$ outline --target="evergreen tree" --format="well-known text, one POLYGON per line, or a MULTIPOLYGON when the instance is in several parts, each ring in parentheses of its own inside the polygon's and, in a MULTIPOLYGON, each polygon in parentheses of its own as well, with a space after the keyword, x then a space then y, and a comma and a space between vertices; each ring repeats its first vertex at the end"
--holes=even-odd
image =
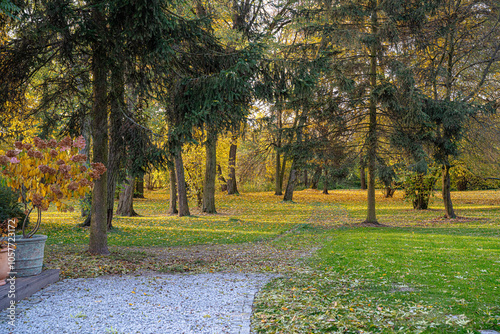
MULTIPOLYGON (((310 21, 309 29, 322 37, 321 43, 335 45, 338 51, 332 54, 332 60, 337 66, 338 71, 344 76, 351 79, 355 85, 351 90, 351 106, 354 115, 359 110, 364 112, 352 118, 362 117, 364 121, 359 129, 365 133, 365 139, 363 147, 366 154, 366 166, 368 170, 368 209, 366 223, 378 224, 375 208, 375 185, 377 166, 377 160, 381 159, 380 152, 381 138, 384 134, 384 128, 390 124, 390 118, 385 116, 385 109, 379 97, 389 82, 386 75, 391 63, 403 57, 405 52, 405 46, 421 28, 427 19, 427 13, 431 12, 439 1, 410 1, 394 0, 390 1, 368 0, 358 0, 346 2, 328 0, 320 3, 320 9, 316 6, 304 9, 302 16, 310 21)), ((313 5, 318 4, 317 0, 313 1, 313 5)))

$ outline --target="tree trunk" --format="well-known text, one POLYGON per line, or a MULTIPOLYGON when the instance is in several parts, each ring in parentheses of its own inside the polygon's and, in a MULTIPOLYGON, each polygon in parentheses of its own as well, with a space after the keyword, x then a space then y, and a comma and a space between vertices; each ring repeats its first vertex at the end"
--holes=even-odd
POLYGON ((108 163, 107 180, 107 187, 108 185, 107 194, 107 226, 108 230, 112 229, 112 224, 113 214, 115 199, 117 176, 116 166, 113 161, 113 160, 117 159, 113 156, 116 155, 110 151, 111 163, 108 163))
POLYGON ((426 174, 418 173, 415 180, 416 188, 415 193, 415 197, 413 201, 413 205, 414 209, 419 210, 424 210, 428 209, 428 205, 431 197, 435 182, 435 179, 426 184, 427 183, 424 178, 426 174))
POLYGON ((367 189, 366 178, 366 173, 364 164, 362 164, 360 168, 360 186, 361 190, 365 190, 367 189))
MULTIPOLYGON (((298 167, 302 161, 301 157, 295 150, 293 157, 289 178, 283 200, 286 201, 292 201, 293 197, 293 193, 295 185, 297 178, 298 170, 297 172, 298 167)), ((302 114, 299 118, 299 122, 296 128, 296 140, 299 148, 302 142, 302 129, 306 121, 306 117, 302 114)), ((283 170, 285 166, 283 163, 283 170)), ((285 158, 283 162, 286 162, 285 158)))
POLYGON ((384 197, 387 198, 392 198, 395 191, 395 189, 390 186, 386 186, 385 193, 384 197))
MULTIPOLYGON (((217 168, 216 157, 217 133, 214 129, 207 129, 206 154, 206 162, 204 183, 203 188, 203 192, 202 211, 208 213, 216 213, 215 198, 216 166, 217 168)), ((232 184, 232 180, 230 179, 228 184, 232 184)), ((233 185, 236 185, 235 181, 233 185)), ((234 165, 233 170, 234 172, 234 165)))
POLYGON ((174 156, 176 177, 178 200, 178 206, 179 204, 178 213, 179 217, 185 216, 189 216, 190 214, 188 203, 187 194, 187 189, 185 179, 183 162, 182 158, 181 147, 178 147, 175 152, 174 156))
POLYGON ((136 178, 136 188, 134 192, 134 198, 145 198, 144 193, 144 175, 141 174, 141 175, 136 178))
POLYGON ((152 182, 152 178, 151 173, 147 173, 145 176, 146 182, 146 186, 147 190, 151 191, 154 190, 154 186, 152 182))
MULTIPOLYGON (((379 224, 376 217, 375 198, 376 159, 377 143, 377 126, 376 103, 374 91, 377 84, 377 46, 375 42, 373 42, 370 48, 370 82, 371 92, 369 100, 369 125, 367 141, 368 159, 368 195, 367 202, 368 202, 366 223, 379 224)), ((371 16, 371 31, 373 35, 376 35, 378 27, 378 21, 376 5, 378 1, 376 0, 372 0, 371 3, 373 6, 373 12, 371 16)))
POLYGON ((295 168, 295 160, 292 164, 292 167, 290 173, 289 178, 285 192, 284 196, 283 201, 292 201, 293 199, 293 195, 297 172, 295 168))
MULTIPOLYGON (((275 195, 281 196, 282 194, 283 180, 283 176, 281 166, 281 151, 280 153, 282 141, 281 135, 282 125, 282 115, 281 104, 280 99, 277 103, 277 129, 276 152, 276 162, 275 160, 276 165, 275 172, 276 176, 275 185, 275 195)), ((284 159, 283 163, 286 161, 284 159)))
MULTIPOLYGON (((92 117, 93 133, 93 161, 102 163, 107 166, 108 153, 107 98, 107 86, 106 49, 105 42, 98 38, 93 43, 92 48, 93 54, 91 68, 93 80, 93 105, 91 113, 92 117)), ((91 211, 91 221, 89 243, 89 247, 88 251, 92 254, 108 255, 110 253, 107 246, 107 173, 105 173, 100 178, 94 181, 91 211)), ((96 28, 96 31, 99 36, 104 36, 106 28, 105 18, 102 7, 97 5, 100 3, 96 1, 91 9, 91 18, 96 28)))
POLYGON ((465 177, 461 177, 461 178, 457 180, 457 190, 460 191, 465 191, 467 190, 468 182, 466 178, 465 177))
POLYGON ((81 224, 76 226, 83 227, 90 227, 91 225, 91 213, 89 213, 86 218, 84 222, 81 224))
POLYGON ((278 150, 276 152, 276 158, 275 165, 276 163, 275 174, 275 194, 273 195, 282 195, 282 184, 281 171, 281 167, 280 154, 278 150))
MULTIPOLYGON (((122 62, 113 62, 111 66, 111 88, 109 96, 110 111, 109 120, 109 143, 107 173, 107 184, 108 188, 107 199, 107 222, 108 230, 112 228, 112 222, 114 210, 115 195, 118 173, 124 145, 122 139, 122 116, 125 110, 125 93, 124 66, 122 62)), ((112 28, 112 32, 115 37, 119 38, 121 31, 121 27, 117 25, 112 28)), ((121 47, 120 42, 117 46, 121 47)))
POLYGON ((227 190, 229 195, 234 194, 238 194, 236 179, 235 166, 236 166, 237 144, 237 137, 233 135, 229 153, 229 173, 227 183, 227 190))
POLYGON ((133 206, 133 200, 135 177, 128 175, 125 182, 123 183, 123 187, 120 193, 119 197, 119 201, 116 213, 116 215, 129 217, 138 216, 138 214, 134 211, 133 206))
POLYGON ((328 172, 327 168, 324 168, 324 182, 323 180, 324 185, 323 190, 323 194, 328 194, 328 172))
POLYGON ((171 215, 178 214, 177 205, 177 196, 176 175, 175 166, 173 162, 169 165, 170 190, 169 209, 168 213, 171 215))
MULTIPOLYGON (((87 163, 91 162, 90 161, 90 157, 91 133, 91 127, 92 127, 90 115, 86 114, 82 122, 83 126, 82 127, 81 134, 84 138, 86 143, 85 147, 81 151, 80 149, 80 154, 85 154, 87 157, 87 163)), ((81 217, 86 217, 90 217, 91 211, 91 193, 87 193, 82 200, 81 205, 81 217)), ((90 218, 89 218, 87 226, 90 226, 90 218)))
POLYGON ((201 190, 196 192, 197 206, 198 208, 202 208, 203 202, 203 195, 202 188, 201 190))
POLYGON ((422 192, 418 192, 416 195, 416 197, 413 201, 413 208, 416 210, 427 210, 428 208, 429 199, 431 199, 426 194, 422 192))
POLYGON ((283 155, 283 157, 280 174, 279 177, 279 189, 281 190, 283 187, 284 183, 284 179, 286 168, 287 155, 283 155))
POLYGON ((443 165, 442 168, 442 195, 444 203, 445 211, 445 218, 456 218, 456 214, 454 212, 453 206, 451 198, 451 194, 450 189, 451 191, 450 174, 449 175, 450 166, 448 165, 443 165))
MULTIPOLYGON (((442 194, 445 210, 445 218, 456 218, 453 207, 452 203, 450 190, 451 186, 449 170, 450 168, 448 161, 448 158, 446 158, 442 167, 442 194)), ((454 27, 448 31, 448 48, 449 46, 447 61, 446 91, 446 95, 445 100, 449 102, 452 97, 453 75, 454 54, 455 46, 454 42, 455 27, 454 27)), ((440 130, 439 132, 439 137, 441 137, 440 130)))
POLYGON ((223 192, 227 191, 227 182, 223 176, 222 171, 220 165, 221 164, 217 164, 217 171, 218 179, 221 184, 221 191, 223 192))
POLYGON ((308 173, 307 170, 304 170, 303 179, 304 186, 306 189, 309 185, 308 173))
POLYGON ((317 167, 312 177, 311 184, 311 189, 317 189, 318 187, 319 180, 321 175, 322 169, 321 167, 317 167))
MULTIPOLYGON (((81 201, 82 206, 81 209, 81 217, 86 217, 90 215, 91 211, 91 204, 92 200, 91 195, 90 193, 87 193, 81 201)), ((86 225, 89 226, 91 225, 86 225)))

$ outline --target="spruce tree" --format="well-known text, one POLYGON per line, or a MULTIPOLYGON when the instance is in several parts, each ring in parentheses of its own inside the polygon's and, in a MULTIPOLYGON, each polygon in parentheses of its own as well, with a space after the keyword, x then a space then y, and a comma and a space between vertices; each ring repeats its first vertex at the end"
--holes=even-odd
POLYGON ((400 0, 384 1, 374 0, 328 1, 312 1, 312 5, 320 4, 320 6, 306 7, 302 16, 309 20, 309 29, 322 37, 321 44, 336 46, 336 52, 331 54, 331 61, 337 65, 335 68, 344 76, 352 80, 354 87, 350 87, 351 105, 354 118, 360 118, 364 120, 359 128, 364 134, 363 150, 366 155, 366 167, 368 171, 367 224, 378 224, 375 207, 375 186, 377 167, 377 160, 381 159, 381 139, 385 134, 385 128, 390 125, 391 120, 386 114, 386 107, 380 99, 392 79, 386 77, 392 63, 405 57, 405 43, 410 43, 427 19, 427 14, 433 10, 439 1, 404 1, 400 0), (355 115, 359 110, 364 111, 359 115, 355 115))

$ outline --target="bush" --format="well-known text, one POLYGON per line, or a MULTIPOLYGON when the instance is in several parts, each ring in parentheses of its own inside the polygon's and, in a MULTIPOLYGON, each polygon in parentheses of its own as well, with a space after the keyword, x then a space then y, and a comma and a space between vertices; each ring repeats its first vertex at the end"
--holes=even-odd
POLYGON ((425 210, 428 208, 429 200, 433 193, 434 187, 439 177, 440 168, 436 167, 431 167, 427 173, 408 172, 403 176, 402 181, 405 193, 404 198, 412 202, 414 209, 419 210, 425 210))
POLYGON ((452 188, 460 191, 473 190, 484 190, 488 189, 495 188, 494 182, 489 182, 478 176, 469 171, 465 166, 461 165, 457 165, 450 169, 451 184, 452 188))
POLYGON ((11 188, 6 186, 3 180, 0 180, 0 221, 4 221, 8 219, 17 218, 19 219, 18 227, 22 228, 22 223, 25 217, 24 211, 22 207, 21 203, 18 202, 18 194, 11 189, 11 188))

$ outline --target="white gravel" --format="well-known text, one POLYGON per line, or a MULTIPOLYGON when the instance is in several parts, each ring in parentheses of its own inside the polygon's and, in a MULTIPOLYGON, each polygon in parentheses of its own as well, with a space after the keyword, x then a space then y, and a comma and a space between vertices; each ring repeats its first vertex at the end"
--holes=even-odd
POLYGON ((55 283, 16 305, 16 316, 14 328, 8 322, 7 311, 0 312, 0 333, 30 334, 55 333, 175 333, 218 333, 245 334, 250 332, 250 317, 255 293, 274 276, 259 274, 214 273, 214 274, 137 276, 113 276, 84 279, 68 279, 55 283))

